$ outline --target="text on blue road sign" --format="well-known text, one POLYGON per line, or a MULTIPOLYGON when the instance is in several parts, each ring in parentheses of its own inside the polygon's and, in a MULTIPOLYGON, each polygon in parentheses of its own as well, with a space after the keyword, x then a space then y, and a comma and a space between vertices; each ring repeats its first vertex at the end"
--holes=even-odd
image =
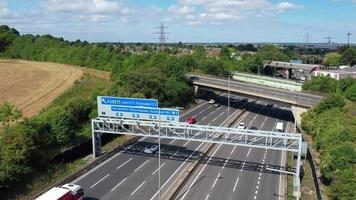
POLYGON ((114 97, 101 97, 101 104, 106 105, 114 105, 127 106, 142 107, 146 107, 157 108, 158 106, 158 101, 153 99, 140 99, 132 98, 114 97))

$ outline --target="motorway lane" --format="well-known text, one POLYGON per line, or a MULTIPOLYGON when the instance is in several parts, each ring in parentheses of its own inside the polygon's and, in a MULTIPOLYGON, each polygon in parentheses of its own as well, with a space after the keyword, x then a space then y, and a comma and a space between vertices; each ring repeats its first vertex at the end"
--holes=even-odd
MULTIPOLYGON (((258 187, 256 185, 258 181, 259 172, 255 172, 260 169, 260 164, 263 160, 266 151, 263 149, 256 149, 244 147, 234 147, 226 145, 216 145, 209 156, 213 157, 208 164, 201 165, 191 179, 177 197, 177 199, 254 199, 255 193, 254 188, 258 188, 262 186, 260 181, 258 187)), ((265 107, 255 106, 255 108, 250 108, 250 112, 238 122, 243 122, 250 127, 256 127, 262 130, 273 130, 278 119, 271 118, 271 116, 279 118, 275 113, 277 109, 273 109, 265 107), (255 114, 260 112, 263 114, 255 114)), ((273 159, 281 160, 278 150, 271 154, 274 155, 273 159)), ((276 187, 272 183, 269 187, 276 187)), ((272 182, 276 181, 274 176, 272 182)))
MULTIPOLYGON (((155 157, 139 154, 140 155, 134 154, 134 155, 126 153, 125 151, 116 155, 108 162, 101 166, 100 165, 100 170, 95 170, 89 174, 85 174, 83 178, 76 179, 75 183, 82 185, 86 193, 86 196, 95 199, 95 198, 99 199, 112 192, 111 190, 115 191, 126 182, 136 188, 140 186, 143 188, 144 185, 130 184, 130 179, 128 175, 137 172, 137 176, 132 176, 133 181, 136 180, 143 180, 148 179, 141 174, 147 175, 151 175, 158 166, 157 158, 155 157)), ((211 121, 216 121, 218 124, 223 119, 223 115, 219 118, 214 117, 214 112, 216 111, 223 112, 224 108, 223 106, 217 109, 209 104, 204 103, 204 105, 199 108, 189 112, 184 116, 181 119, 185 121, 189 116, 195 116, 197 120, 205 124, 211 121)), ((147 138, 133 146, 134 150, 139 145, 138 152, 139 152, 149 143, 153 142, 157 139, 151 138, 147 138)), ((162 140, 162 144, 168 144, 175 145, 179 147, 184 145, 183 141, 175 141, 172 144, 170 140, 162 140)), ((134 190, 131 189, 126 192, 133 191, 129 194, 131 195, 134 190)), ((237 108, 232 108, 231 111, 232 112, 237 108)), ((152 191, 158 190, 156 188, 152 191)))
MULTIPOLYGON (((221 166, 217 165, 218 166, 214 165, 215 161, 215 158, 219 158, 223 158, 231 152, 234 146, 223 145, 223 146, 217 144, 208 156, 208 159, 214 158, 213 160, 207 160, 200 165, 191 179, 187 182, 186 186, 180 193, 177 197, 177 199, 205 199, 209 194, 212 189, 214 189, 219 178, 218 176, 220 169, 221 171, 221 166), (207 190, 209 192, 200 192, 207 190), (222 148, 218 151, 216 150, 222 148), (209 162, 209 164, 206 163, 209 162)), ((252 112, 245 112, 241 118, 236 125, 241 122, 247 122, 254 117, 254 112, 260 112, 258 111, 264 108, 264 107, 254 103, 247 103, 245 109, 252 112)), ((224 168, 225 162, 223 165, 220 161, 220 164, 224 168)), ((219 163, 219 160, 217 159, 216 163, 219 163)), ((242 151, 246 151, 245 147, 242 151)))

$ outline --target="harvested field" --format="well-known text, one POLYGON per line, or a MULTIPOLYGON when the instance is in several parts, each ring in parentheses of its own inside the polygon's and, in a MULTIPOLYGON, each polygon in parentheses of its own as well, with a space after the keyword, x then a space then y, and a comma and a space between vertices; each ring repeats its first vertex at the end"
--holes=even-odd
POLYGON ((6 101, 7 101, 14 105, 18 108, 22 110, 24 117, 29 117, 35 115, 48 105, 58 96, 73 85, 75 81, 82 76, 82 71, 78 66, 78 68, 62 64, 50 63, 12 60, 0 60, 0 105, 6 101))

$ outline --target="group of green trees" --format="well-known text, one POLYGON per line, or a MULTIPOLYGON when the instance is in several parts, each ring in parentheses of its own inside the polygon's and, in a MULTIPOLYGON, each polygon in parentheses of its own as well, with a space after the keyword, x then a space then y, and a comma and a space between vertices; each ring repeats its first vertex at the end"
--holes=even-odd
POLYGON ((326 54, 323 60, 323 64, 327 66, 337 66, 344 65, 351 66, 356 65, 356 47, 351 47, 343 47, 338 50, 338 52, 334 52, 328 53, 326 54))
POLYGON ((325 77, 316 77, 311 81, 304 85, 302 89, 327 93, 327 97, 315 107, 309 110, 303 117, 302 122, 302 126, 313 138, 315 148, 320 154, 321 161, 320 166, 324 183, 330 186, 329 194, 332 199, 354 199, 356 195, 356 121, 355 113, 356 109, 356 79, 348 78, 337 81, 327 76, 325 77))

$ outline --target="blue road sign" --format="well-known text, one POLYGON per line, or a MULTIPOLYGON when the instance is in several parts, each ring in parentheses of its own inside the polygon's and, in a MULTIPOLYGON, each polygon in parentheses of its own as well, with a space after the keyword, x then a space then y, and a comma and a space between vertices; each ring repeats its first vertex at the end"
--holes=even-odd
POLYGON ((102 117, 125 118, 130 119, 149 120, 153 120, 157 121, 158 120, 168 122, 179 122, 179 110, 175 109, 158 108, 158 101, 151 99, 138 99, 130 98, 114 97, 110 97, 98 96, 97 101, 98 99, 98 115, 102 117))
POLYGON ((144 99, 132 98, 116 97, 112 97, 100 96, 102 97, 97 97, 101 100, 98 99, 98 104, 100 100, 101 105, 117 105, 124 106, 141 107, 145 107, 158 108, 158 100, 152 99, 144 99))

